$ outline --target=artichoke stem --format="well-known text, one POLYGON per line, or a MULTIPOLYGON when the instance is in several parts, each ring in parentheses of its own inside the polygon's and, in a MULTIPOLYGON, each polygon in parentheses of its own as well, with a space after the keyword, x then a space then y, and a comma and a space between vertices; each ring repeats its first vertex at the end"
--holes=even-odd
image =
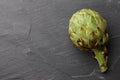
POLYGON ((107 67, 107 58, 109 57, 105 56, 104 51, 102 51, 98 49, 94 49, 93 51, 95 55, 95 59, 96 59, 99 65, 101 72, 104 72, 102 73, 106 72, 108 68, 107 67))

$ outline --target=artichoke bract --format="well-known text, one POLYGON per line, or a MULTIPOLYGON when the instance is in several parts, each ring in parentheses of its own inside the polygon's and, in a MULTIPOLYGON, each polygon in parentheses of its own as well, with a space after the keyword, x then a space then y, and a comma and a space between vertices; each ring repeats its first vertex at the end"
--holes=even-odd
POLYGON ((93 53, 94 57, 97 61, 99 65, 101 72, 106 72, 108 68, 107 65, 108 56, 106 55, 107 51, 106 44, 108 40, 107 23, 105 19, 97 12, 93 10, 89 9, 82 9, 73 14, 69 22, 69 30, 68 28, 70 38, 72 41, 79 49, 89 51, 93 53))

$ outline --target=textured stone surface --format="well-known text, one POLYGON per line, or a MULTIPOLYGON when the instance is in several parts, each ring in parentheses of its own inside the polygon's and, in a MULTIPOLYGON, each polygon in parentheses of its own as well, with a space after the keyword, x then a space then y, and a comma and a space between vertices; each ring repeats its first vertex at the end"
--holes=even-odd
POLYGON ((120 52, 119 54, 120 48, 120 13, 120 1, 118 0, 64 0, 0 0, 0 80, 119 80, 120 78, 119 73, 120 75, 120 52), (83 8, 90 8, 100 12, 100 14, 106 18, 108 22, 108 30, 110 34, 110 39, 108 45, 109 65, 109 69, 107 73, 101 74, 99 70, 97 62, 93 59, 89 53, 81 51, 75 47, 69 39, 68 34, 68 26, 69 20, 72 14, 78 10, 83 8))

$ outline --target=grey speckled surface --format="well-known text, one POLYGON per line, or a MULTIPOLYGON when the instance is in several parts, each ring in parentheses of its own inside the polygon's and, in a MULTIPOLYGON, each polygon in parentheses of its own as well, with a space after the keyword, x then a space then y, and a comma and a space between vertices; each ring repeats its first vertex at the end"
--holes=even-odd
POLYGON ((0 0, 0 80, 120 80, 120 40, 120 0, 0 0), (67 30, 68 28, 68 23, 70 18, 73 13, 82 8, 90 8, 100 12, 100 14, 106 18, 108 22, 108 28, 110 35, 110 39, 108 44, 109 64, 109 70, 107 73, 103 74, 100 73, 97 62, 93 59, 92 60, 91 54, 81 51, 74 46, 69 39, 67 30))

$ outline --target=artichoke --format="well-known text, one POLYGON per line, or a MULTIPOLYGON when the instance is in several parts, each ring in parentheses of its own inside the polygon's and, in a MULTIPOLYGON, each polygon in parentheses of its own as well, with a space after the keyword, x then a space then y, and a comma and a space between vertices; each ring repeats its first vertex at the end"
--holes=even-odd
POLYGON ((99 65, 101 73, 102 72, 106 72, 108 68, 107 65, 108 56, 106 55, 107 51, 106 44, 108 40, 108 34, 107 30, 106 26, 107 28, 107 23, 105 19, 97 12, 93 10, 89 9, 82 9, 73 14, 69 22, 69 30, 68 28, 70 38, 71 40, 79 49, 89 51, 93 53, 94 57, 97 61, 99 65))

